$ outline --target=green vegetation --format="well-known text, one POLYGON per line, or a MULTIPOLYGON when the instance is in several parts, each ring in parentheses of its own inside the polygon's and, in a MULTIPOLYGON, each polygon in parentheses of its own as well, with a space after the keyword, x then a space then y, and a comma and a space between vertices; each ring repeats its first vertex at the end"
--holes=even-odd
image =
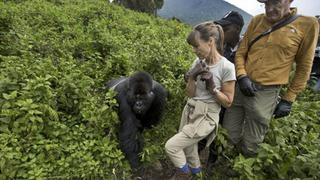
POLYGON ((17 178, 39 178, 104 177, 126 177, 129 173, 129 167, 118 147, 118 142, 116 136, 119 122, 114 108, 116 104, 112 93, 107 93, 103 88, 105 81, 121 75, 128 75, 138 70, 144 70, 153 74, 154 78, 164 84, 169 91, 171 96, 167 114, 162 124, 153 132, 145 131, 146 147, 142 156, 146 163, 164 156, 163 148, 166 140, 175 130, 178 123, 183 103, 184 96, 182 76, 194 58, 185 40, 186 34, 190 28, 176 22, 170 22, 127 10, 101 0, 81 1, 64 1, 8 1, 0 3, 0 110, 0 179, 17 178))
MULTIPOLYGON (((192 27, 173 21, 169 21, 124 9, 102 0, 70 1, 66 0, 0 1, 0 179, 19 179, 54 178, 58 179, 75 178, 87 178, 126 179, 130 174, 130 168, 118 146, 117 136, 118 118, 114 108, 117 106, 113 92, 106 92, 103 87, 106 81, 121 75, 129 75, 138 70, 144 70, 151 74, 169 90, 170 96, 164 119, 156 129, 144 131, 145 147, 141 156, 146 165, 160 159, 165 159, 164 144, 176 131, 185 101, 183 75, 195 57, 184 39, 192 27)), ((294 109, 290 117, 272 121, 270 132, 257 158, 246 159, 241 156, 235 158, 235 169, 239 170, 244 179, 289 179, 320 178, 319 166, 320 158, 319 122, 320 96, 306 91, 294 105, 294 109)), ((220 146, 227 146, 222 132, 218 139, 220 146)))

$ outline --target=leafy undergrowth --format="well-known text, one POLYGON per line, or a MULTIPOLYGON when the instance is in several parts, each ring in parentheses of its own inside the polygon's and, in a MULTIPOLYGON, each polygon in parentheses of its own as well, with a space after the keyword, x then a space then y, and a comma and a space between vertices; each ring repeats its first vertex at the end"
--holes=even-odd
POLYGON ((161 124, 154 130, 145 132, 145 148, 142 155, 143 162, 147 164, 157 159, 165 157, 163 147, 166 140, 175 131, 184 99, 182 75, 194 58, 185 40, 186 34, 191 28, 174 21, 167 21, 144 14, 133 12, 111 4, 103 0, 72 1, 66 0, 38 0, 34 1, 0 1, 0 146, 0 179, 71 178, 109 178, 124 179, 131 175, 130 168, 118 146, 117 133, 119 122, 115 108, 117 105, 112 92, 105 92, 104 83, 113 78, 122 75, 129 75, 138 70, 144 70, 153 75, 154 79, 162 83, 171 92, 166 114, 161 124))
MULTIPOLYGON (((164 152, 164 144, 176 131, 185 100, 183 75, 195 57, 184 39, 192 27, 173 21, 169 21, 124 9, 102 0, 49 0, 11 1, 7 0, 0 2, 0 155, 0 179, 69 179, 74 178, 97 179, 128 179, 131 174, 129 166, 118 146, 117 129, 119 123, 115 108, 114 93, 105 91, 104 83, 112 78, 131 74, 136 71, 143 70, 153 75, 154 79, 162 83, 171 93, 163 120, 155 129, 144 131, 145 147, 141 156, 147 172, 150 176, 165 179, 171 174, 173 169, 164 152)), ((301 179, 310 178, 319 179, 320 146, 319 137, 319 95, 306 90, 295 103, 291 116, 277 120, 273 120, 265 142, 261 147, 257 158, 246 159, 237 155, 227 146, 226 133, 221 129, 217 142, 220 153, 224 152, 240 175, 242 179, 301 179)), ((214 171, 213 175, 204 179, 220 179, 227 178, 224 166, 214 171)))

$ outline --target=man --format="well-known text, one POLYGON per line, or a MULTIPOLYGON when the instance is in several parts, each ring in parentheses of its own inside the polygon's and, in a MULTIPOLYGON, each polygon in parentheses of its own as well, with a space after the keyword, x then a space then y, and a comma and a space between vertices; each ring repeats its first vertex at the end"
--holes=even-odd
MULTIPOLYGON (((223 29, 224 33, 224 52, 223 56, 227 58, 230 62, 234 63, 235 59, 235 55, 238 47, 238 45, 240 42, 240 34, 244 24, 244 22, 243 18, 241 14, 235 11, 230 11, 221 19, 217 21, 214 21, 215 24, 219 24, 223 29)), ((220 118, 219 122, 222 123, 224 115, 224 113, 226 109, 222 107, 220 114, 220 118)))
MULTIPOLYGON (((244 22, 243 18, 241 14, 235 11, 230 11, 221 19, 213 22, 216 24, 218 24, 223 28, 224 34, 224 57, 226 57, 230 62, 234 63, 235 54, 238 46, 238 43, 240 39, 240 34, 244 24, 244 22)), ((209 149, 209 155, 207 163, 207 169, 210 171, 213 166, 214 162, 217 160, 217 152, 214 141, 210 146, 209 149)), ((199 141, 199 152, 202 151, 206 144, 206 139, 199 141)), ((225 108, 221 107, 221 111, 219 115, 219 123, 222 123, 225 110, 225 108)))
POLYGON ((235 54, 240 40, 240 34, 244 24, 244 21, 242 15, 235 11, 230 11, 221 19, 217 21, 214 21, 215 24, 219 24, 223 29, 224 33, 224 55, 227 59, 233 63, 234 63, 235 54))
POLYGON ((244 155, 248 157, 255 156, 257 151, 258 145, 263 141, 268 129, 270 120, 274 113, 275 119, 289 115, 292 103, 295 99, 298 93, 303 90, 309 77, 310 72, 318 35, 319 29, 317 21, 314 17, 301 16, 289 24, 263 37, 254 43, 248 52, 248 44, 259 35, 276 23, 290 16, 297 14, 297 8, 290 8, 292 0, 257 0, 265 5, 265 14, 261 14, 253 17, 238 49, 235 60, 236 64, 237 80, 236 90, 233 104, 226 112, 223 123, 223 127, 227 129, 229 136, 231 142, 239 148, 244 155), (277 104, 277 100, 281 86, 288 83, 289 75, 293 63, 296 63, 296 72, 285 94, 281 96, 281 101, 277 104))

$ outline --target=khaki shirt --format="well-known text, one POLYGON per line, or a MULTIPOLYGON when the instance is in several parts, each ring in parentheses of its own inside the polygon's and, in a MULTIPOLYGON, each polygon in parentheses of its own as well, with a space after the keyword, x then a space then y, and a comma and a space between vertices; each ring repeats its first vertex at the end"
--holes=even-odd
MULTIPOLYGON (((266 19, 265 14, 261 14, 254 17, 250 23, 242 41, 236 54, 236 69, 237 77, 241 75, 247 75, 252 80, 263 85, 282 85, 288 83, 290 71, 294 62, 296 63, 296 71, 293 79, 289 86, 286 94, 282 98, 290 101, 294 101, 298 93, 304 89, 310 73, 319 31, 319 26, 317 20, 313 17, 301 16, 293 22, 263 37, 253 44, 248 54, 247 59, 245 59, 247 52, 249 43, 260 34, 268 29, 272 26, 266 19)), ((292 7, 291 14, 297 14, 297 9, 292 7)))

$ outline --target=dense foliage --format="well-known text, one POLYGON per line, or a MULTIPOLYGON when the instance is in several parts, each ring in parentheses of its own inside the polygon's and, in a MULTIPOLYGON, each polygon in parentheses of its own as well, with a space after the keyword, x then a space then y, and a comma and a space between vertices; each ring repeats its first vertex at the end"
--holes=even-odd
MULTIPOLYGON (((117 104, 113 98, 114 93, 105 91, 104 85, 106 81, 121 75, 129 75, 138 70, 143 70, 149 72, 170 91, 169 102, 164 119, 156 129, 144 131, 145 147, 141 155, 145 165, 159 159, 165 159, 164 148, 165 141, 176 132, 185 98, 182 76, 194 58, 185 40, 186 35, 191 28, 182 24, 127 10, 111 4, 103 0, 55 0, 9 1, 0 1, 0 179, 71 178, 81 177, 94 179, 99 177, 120 179, 129 177, 130 169, 118 147, 117 130, 119 123, 115 108, 117 104)), ((294 104, 292 116, 272 121, 269 133, 256 158, 230 157, 235 169, 239 171, 242 179, 301 179, 310 178, 319 179, 320 145, 319 135, 320 131, 319 113, 320 105, 320 95, 306 90, 294 104)), ((220 148, 224 145, 227 157, 229 151, 224 131, 220 131, 220 136, 217 137, 220 148)))
POLYGON ((194 58, 185 40, 186 34, 190 29, 184 25, 173 21, 167 21, 143 14, 133 12, 113 5, 101 0, 81 1, 54 1, 0 1, 0 76, 0 179, 17 178, 35 178, 39 177, 54 178, 83 177, 126 177, 129 173, 129 167, 118 147, 117 128, 119 123, 115 109, 116 103, 111 92, 106 92, 103 87, 106 81, 121 75, 129 75, 137 70, 144 70, 152 74, 155 79, 164 84, 170 92, 168 111, 163 122, 151 135, 149 131, 145 131, 146 141, 145 149, 142 155, 146 163, 164 156, 163 148, 165 141, 175 130, 178 123, 184 99, 182 75, 194 58))

